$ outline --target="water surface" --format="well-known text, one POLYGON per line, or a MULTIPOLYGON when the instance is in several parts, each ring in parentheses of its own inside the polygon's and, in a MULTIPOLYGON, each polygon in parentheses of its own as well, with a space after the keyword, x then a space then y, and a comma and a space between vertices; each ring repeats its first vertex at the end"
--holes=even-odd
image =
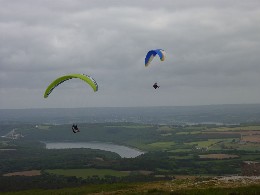
POLYGON ((83 148, 98 149, 106 151, 114 152, 118 154, 123 158, 134 158, 144 153, 145 152, 136 149, 120 145, 112 144, 113 143, 94 142, 45 142, 46 146, 46 149, 60 149, 79 148, 83 148))

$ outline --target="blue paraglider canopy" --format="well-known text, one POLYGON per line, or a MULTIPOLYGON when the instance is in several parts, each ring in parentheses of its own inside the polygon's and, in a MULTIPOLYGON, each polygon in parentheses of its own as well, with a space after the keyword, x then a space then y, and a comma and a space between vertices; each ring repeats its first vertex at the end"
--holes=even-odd
POLYGON ((147 54, 145 58, 145 66, 147 67, 156 55, 157 55, 159 56, 161 61, 164 61, 165 57, 165 51, 162 49, 156 49, 154 50, 150 50, 147 54))

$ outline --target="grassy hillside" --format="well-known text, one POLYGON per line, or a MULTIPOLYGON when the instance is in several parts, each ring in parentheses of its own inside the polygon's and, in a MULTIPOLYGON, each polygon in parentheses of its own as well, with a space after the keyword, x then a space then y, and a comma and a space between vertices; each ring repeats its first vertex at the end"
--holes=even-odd
POLYGON ((173 181, 161 182, 137 183, 121 183, 111 184, 89 185, 84 186, 75 188, 67 188, 52 190, 29 190, 25 191, 15 192, 1 193, 7 195, 28 195, 32 194, 43 195, 47 194, 56 195, 71 195, 102 194, 115 194, 119 195, 121 194, 125 195, 132 194, 141 195, 147 194, 170 195, 178 195, 182 194, 186 195, 209 195, 229 195, 233 194, 248 195, 256 195, 260 193, 260 178, 256 180, 251 178, 241 178, 237 179, 227 178, 187 178, 185 179, 178 179, 173 181), (247 184, 244 182, 247 181, 247 184))

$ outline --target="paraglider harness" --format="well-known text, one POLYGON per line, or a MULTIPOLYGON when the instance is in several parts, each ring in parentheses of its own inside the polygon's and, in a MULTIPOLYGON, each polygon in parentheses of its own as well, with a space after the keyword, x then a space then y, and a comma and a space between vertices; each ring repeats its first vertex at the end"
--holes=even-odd
POLYGON ((160 87, 160 86, 157 85, 157 83, 154 83, 153 87, 155 88, 153 89, 156 89, 160 87))
POLYGON ((77 125, 73 124, 72 127, 73 134, 74 133, 80 132, 79 127, 78 129, 77 125))

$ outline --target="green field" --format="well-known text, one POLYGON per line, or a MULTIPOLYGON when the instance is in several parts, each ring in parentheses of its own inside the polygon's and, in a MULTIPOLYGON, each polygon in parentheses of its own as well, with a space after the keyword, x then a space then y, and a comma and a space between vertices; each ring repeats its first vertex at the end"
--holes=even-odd
POLYGON ((183 135, 194 134, 198 134, 202 132, 200 131, 192 131, 186 132, 188 131, 184 131, 182 132, 178 132, 175 134, 179 135, 183 135))
POLYGON ((233 140, 231 139, 210 139, 206 141, 193 142, 185 143, 186 144, 191 145, 195 145, 202 148, 207 148, 212 146, 218 143, 226 142, 230 142, 233 140))
POLYGON ((164 150, 174 148, 172 147, 176 144, 173 142, 153 142, 155 143, 148 144, 146 145, 147 149, 152 150, 164 150))
POLYGON ((184 153, 188 152, 191 152, 192 149, 184 148, 179 148, 171 150, 170 150, 167 152, 179 153, 186 152, 184 153))
POLYGON ((175 129, 171 127, 170 127, 166 125, 164 126, 157 127, 159 128, 156 130, 161 131, 172 131, 175 129))
POLYGON ((67 176, 71 176, 80 177, 84 179, 85 178, 96 176, 103 178, 107 175, 118 177, 122 177, 127 176, 130 174, 126 172, 117 171, 109 169, 55 169, 53 170, 46 170, 46 172, 51 174, 67 176))
POLYGON ((207 129, 207 131, 239 131, 243 130, 244 132, 244 130, 253 131, 260 130, 260 126, 239 126, 237 127, 220 127, 207 129))

